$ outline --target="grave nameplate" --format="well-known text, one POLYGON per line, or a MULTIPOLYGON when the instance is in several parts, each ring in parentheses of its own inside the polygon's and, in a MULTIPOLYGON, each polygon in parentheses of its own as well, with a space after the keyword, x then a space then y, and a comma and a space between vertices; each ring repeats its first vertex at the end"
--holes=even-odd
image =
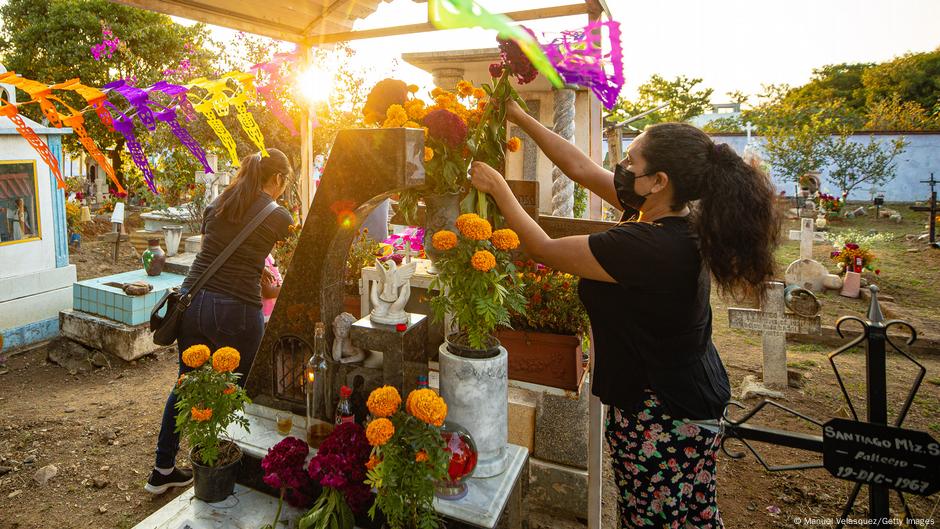
POLYGON ((806 317, 788 313, 782 315, 767 313, 757 309, 733 308, 729 310, 729 323, 732 328, 736 328, 782 334, 788 333, 799 334, 808 334, 819 333, 821 329, 820 317, 806 317))
POLYGON ((911 430, 842 419, 832 419, 823 426, 823 460, 825 468, 835 477, 864 484, 881 485, 903 492, 927 496, 940 490, 940 445, 926 432, 911 430))
POLYGON ((506 180, 512 192, 516 197, 523 208, 533 219, 538 220, 539 214, 539 185, 538 181, 506 180))

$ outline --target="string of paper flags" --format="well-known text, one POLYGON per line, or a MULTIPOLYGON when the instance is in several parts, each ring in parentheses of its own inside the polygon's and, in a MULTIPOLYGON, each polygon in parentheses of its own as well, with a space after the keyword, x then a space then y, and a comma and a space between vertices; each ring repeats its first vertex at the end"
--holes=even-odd
MULTIPOLYGON (((251 73, 232 71, 216 79, 197 78, 182 86, 162 80, 146 88, 137 87, 131 80, 120 79, 107 84, 100 89, 82 84, 79 78, 49 85, 8 72, 0 74, 0 83, 8 83, 28 94, 30 101, 14 104, 0 98, 0 115, 8 118, 49 167, 60 189, 66 187, 57 160, 48 147, 22 119, 17 108, 29 104, 38 104, 42 113, 55 128, 69 127, 74 130, 86 151, 102 168, 120 192, 126 192, 116 177, 115 171, 86 130, 84 113, 93 111, 104 126, 122 135, 135 164, 141 171, 150 190, 157 194, 152 168, 135 131, 135 121, 152 133, 162 122, 202 165, 205 172, 212 173, 204 149, 180 121, 191 122, 201 115, 217 137, 235 167, 240 166, 235 140, 220 118, 228 115, 232 106, 241 128, 264 157, 268 155, 263 134, 247 105, 262 99, 268 110, 294 137, 298 134, 293 120, 275 95, 279 87, 291 85, 296 79, 295 65, 301 61, 300 52, 276 53, 271 60, 252 66, 251 73), (86 101, 87 107, 78 111, 55 94, 63 91, 74 91, 86 101), (113 92, 128 104, 122 111, 109 96, 113 92), (256 80, 263 77, 267 82, 256 86, 256 80)), ((501 37, 515 40, 534 66, 553 86, 578 85, 592 90, 607 109, 613 108, 624 82, 619 22, 613 21, 592 23, 579 30, 565 32, 547 45, 541 45, 535 36, 503 15, 490 13, 471 0, 428 0, 429 20, 440 29, 480 27, 497 31, 501 37)))

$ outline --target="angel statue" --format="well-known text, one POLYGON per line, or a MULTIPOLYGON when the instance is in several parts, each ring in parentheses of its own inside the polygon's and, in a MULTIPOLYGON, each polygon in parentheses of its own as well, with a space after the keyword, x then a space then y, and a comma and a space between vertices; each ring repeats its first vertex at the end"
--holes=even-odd
POLYGON ((391 258, 387 261, 389 268, 385 267, 382 262, 376 259, 376 269, 380 277, 379 281, 373 283, 370 294, 370 298, 373 308, 370 315, 371 322, 388 325, 407 324, 410 320, 410 315, 403 310, 410 296, 410 279, 416 271, 417 262, 413 261, 399 266, 391 258))
POLYGON ((365 351, 353 344, 349 337, 350 329, 356 318, 351 314, 347 312, 342 312, 333 321, 334 338, 332 354, 334 362, 347 363, 359 362, 366 358, 365 351))

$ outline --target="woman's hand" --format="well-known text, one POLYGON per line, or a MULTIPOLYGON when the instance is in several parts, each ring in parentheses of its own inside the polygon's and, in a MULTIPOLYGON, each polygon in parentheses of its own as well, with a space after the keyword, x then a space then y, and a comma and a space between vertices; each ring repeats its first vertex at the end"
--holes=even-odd
POLYGON ((507 120, 515 124, 519 125, 522 119, 527 116, 526 112, 522 108, 515 100, 510 99, 506 104, 506 114, 507 120))
POLYGON ((470 168, 471 184, 478 190, 489 194, 496 198, 499 192, 504 189, 508 189, 508 184, 501 174, 486 163, 478 161, 473 161, 470 168))
POLYGON ((262 271, 262 276, 261 281, 262 285, 276 286, 276 279, 272 272, 266 267, 262 271))

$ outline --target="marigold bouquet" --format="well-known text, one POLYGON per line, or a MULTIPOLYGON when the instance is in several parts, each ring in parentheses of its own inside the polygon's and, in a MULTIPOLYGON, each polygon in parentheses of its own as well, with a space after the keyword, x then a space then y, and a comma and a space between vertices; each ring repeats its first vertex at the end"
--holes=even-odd
POLYGON ((244 389, 237 384, 241 375, 234 372, 240 362, 240 354, 235 348, 223 347, 212 353, 206 345, 198 344, 183 350, 182 361, 193 370, 180 375, 174 392, 177 396, 176 431, 187 437, 193 450, 193 456, 206 466, 212 467, 229 463, 238 455, 236 451, 220 454, 220 439, 230 424, 235 423, 248 430, 248 420, 240 413, 246 404, 251 402, 244 389))
POLYGON ((520 261, 515 262, 515 266, 520 270, 517 274, 526 303, 525 312, 511 312, 511 324, 514 329, 547 332, 559 334, 573 334, 582 335, 587 332, 590 324, 587 313, 578 296, 577 289, 578 279, 570 274, 554 270, 530 260, 524 263, 520 261))
POLYGON ((432 239, 433 246, 444 253, 436 264, 439 272, 429 288, 440 293, 430 301, 436 320, 442 320, 445 314, 451 313, 471 348, 487 349, 492 340, 491 336, 496 326, 510 326, 510 311, 525 313, 525 300, 521 293, 515 266, 509 253, 520 245, 518 235, 510 229, 493 230, 490 222, 473 213, 458 216, 456 223, 459 234, 445 230, 435 233, 432 239))
POLYGON ((391 529, 412 528, 435 528, 439 526, 439 517, 433 507, 434 481, 446 478, 451 454, 446 451, 440 428, 447 414, 447 404, 434 391, 426 388, 413 390, 408 396, 404 410, 401 410, 402 398, 395 387, 384 386, 372 391, 366 404, 374 419, 367 425, 366 436, 373 449, 366 466, 368 471, 366 483, 377 489, 375 504, 369 510, 370 516, 375 519, 377 509, 382 510, 391 529))
POLYGON ((854 271, 861 272, 862 268, 880 273, 880 269, 876 271, 872 265, 875 259, 875 255, 870 249, 851 242, 846 242, 842 248, 831 252, 831 258, 837 265, 840 269, 840 273, 844 273, 847 271, 854 271), (858 259, 861 259, 861 264, 856 263, 858 259))
POLYGON ((838 197, 823 193, 818 196, 820 210, 821 209, 828 213, 838 214, 842 209, 845 203, 843 199, 838 197))

